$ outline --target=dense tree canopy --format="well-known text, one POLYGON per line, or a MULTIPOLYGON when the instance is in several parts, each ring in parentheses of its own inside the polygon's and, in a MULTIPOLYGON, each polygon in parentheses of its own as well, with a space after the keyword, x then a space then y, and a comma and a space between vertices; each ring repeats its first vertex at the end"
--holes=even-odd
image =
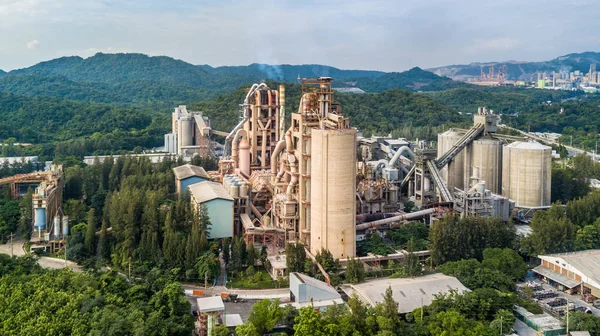
POLYGON ((4 335, 47 335, 51 334, 76 335, 189 335, 194 327, 190 304, 186 299, 180 285, 167 278, 156 278, 129 285, 121 276, 114 273, 106 273, 94 276, 74 273, 68 270, 42 270, 31 257, 11 258, 0 254, 0 318, 3 322, 0 326, 0 333, 4 335))

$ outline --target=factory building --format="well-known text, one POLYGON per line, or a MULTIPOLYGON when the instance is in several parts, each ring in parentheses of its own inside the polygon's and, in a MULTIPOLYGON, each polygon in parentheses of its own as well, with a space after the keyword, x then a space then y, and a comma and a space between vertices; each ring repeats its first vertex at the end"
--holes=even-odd
POLYGON ((576 292, 583 296, 586 301, 590 302, 596 299, 600 298, 600 266, 597 261, 600 257, 600 250, 587 250, 583 251, 543 255, 537 256, 541 260, 541 264, 533 269, 543 280, 558 287, 563 290, 571 292, 576 292))
POLYGON ((205 157, 213 154, 212 145, 210 138, 211 133, 210 120, 198 111, 188 111, 186 105, 179 105, 172 114, 172 132, 165 135, 165 152, 171 153, 186 157, 190 157, 196 154, 205 157))
POLYGON ((234 231, 234 199, 221 183, 209 181, 205 181, 199 183, 193 184, 188 187, 190 192, 193 211, 200 211, 200 206, 206 206, 211 224, 207 239, 229 238, 233 237, 234 231))
POLYGON ((386 290, 391 286, 394 300, 399 303, 398 308, 398 314, 404 314, 409 313, 418 308, 429 305, 435 300, 436 296, 441 295, 448 294, 453 291, 461 295, 469 290, 459 280, 454 277, 447 276, 439 273, 412 278, 388 278, 376 280, 370 280, 363 283, 351 285, 341 285, 342 290, 349 296, 356 294, 361 301, 371 306, 375 306, 378 303, 382 302, 386 290))
POLYGON ((316 309, 323 310, 328 307, 334 305, 344 305, 345 303, 342 299, 340 294, 330 285, 324 282, 300 273, 292 272, 289 277, 290 298, 292 302, 291 305, 298 309, 309 305, 316 309))
MULTIPOLYGON (((437 163, 448 163, 440 169, 440 175, 454 199, 455 210, 468 215, 498 216, 506 220, 513 207, 524 208, 543 208, 550 205, 551 162, 552 158, 551 148, 535 142, 526 142, 524 138, 513 137, 496 133, 496 127, 493 114, 484 108, 480 108, 474 118, 474 127, 469 130, 450 130, 438 135, 438 154, 437 163), (485 125, 484 131, 477 131, 479 125, 485 125), (450 161, 444 158, 453 155, 450 161)), ((444 186, 436 182, 434 186, 443 191, 444 186)))
POLYGON ((182 196, 182 191, 187 190, 190 185, 198 183, 205 181, 210 180, 209 176, 204 169, 204 168, 190 164, 186 164, 178 167, 172 168, 174 173, 176 181, 176 191, 179 196, 182 196))

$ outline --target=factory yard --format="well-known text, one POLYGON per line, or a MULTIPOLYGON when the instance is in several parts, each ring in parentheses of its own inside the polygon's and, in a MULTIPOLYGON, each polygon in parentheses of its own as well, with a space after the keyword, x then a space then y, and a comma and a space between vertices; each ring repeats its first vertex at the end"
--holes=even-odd
MULTIPOLYGON (((63 259, 42 256, 38 259, 37 263, 41 266, 45 268, 52 269, 62 269, 66 267, 76 272, 82 272, 82 267, 75 262, 69 261, 65 264, 65 260, 63 259)), ((13 255, 19 257, 27 255, 24 248, 25 241, 21 240, 14 240, 12 246, 12 248, 10 243, 0 245, 0 253, 2 254, 11 255, 11 249, 13 255)))

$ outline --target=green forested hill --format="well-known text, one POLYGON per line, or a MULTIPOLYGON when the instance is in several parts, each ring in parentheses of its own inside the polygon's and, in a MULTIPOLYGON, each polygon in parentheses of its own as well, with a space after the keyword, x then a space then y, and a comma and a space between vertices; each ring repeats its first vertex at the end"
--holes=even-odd
POLYGON ((524 88, 496 87, 472 87, 470 88, 458 88, 435 92, 428 92, 427 95, 443 104, 463 112, 469 112, 473 113, 481 106, 486 106, 498 113, 507 114, 511 114, 525 112, 536 106, 548 102, 546 101, 557 102, 566 99, 579 96, 584 92, 561 91, 524 88))
POLYGON ((454 81, 450 78, 438 76, 429 72, 416 67, 407 71, 401 72, 392 72, 376 78, 360 78, 356 80, 356 86, 367 92, 382 92, 391 89, 397 88, 414 91, 435 91, 461 87, 470 87, 471 85, 462 82, 454 81))
POLYGON ((43 96, 48 97, 55 97, 84 102, 112 104, 123 106, 142 106, 156 109, 169 110, 174 106, 188 102, 210 98, 216 96, 215 92, 179 85, 174 85, 148 80, 136 80, 112 85, 98 82, 79 82, 73 81, 62 75, 52 76, 46 75, 24 74, 18 75, 12 74, 0 78, 0 92, 11 93, 33 97, 43 96))
MULTIPOLYGON (((420 127, 425 126, 439 126, 444 124, 465 122, 468 118, 459 115, 455 109, 448 107, 425 95, 402 90, 395 89, 375 94, 349 94, 335 93, 335 100, 341 104, 343 113, 351 117, 353 126, 365 131, 379 133, 389 133, 396 129, 406 126, 420 127)), ((189 106, 193 109, 202 111, 211 118, 213 128, 221 130, 230 130, 239 120, 239 105, 243 100, 245 89, 241 88, 231 93, 221 95, 212 100, 197 102, 189 106)), ((300 97, 300 85, 287 85, 286 90, 286 113, 289 120, 289 114, 297 111, 300 97)))
POLYGON ((200 66, 205 70, 216 75, 230 75, 235 74, 255 80, 275 80, 287 82, 296 82, 298 77, 305 78, 313 78, 326 76, 331 77, 339 81, 356 79, 357 78, 377 78, 386 74, 381 71, 359 70, 344 70, 329 66, 316 64, 296 65, 283 64, 281 65, 274 65, 253 63, 247 66, 223 66, 214 68, 207 65, 200 66))

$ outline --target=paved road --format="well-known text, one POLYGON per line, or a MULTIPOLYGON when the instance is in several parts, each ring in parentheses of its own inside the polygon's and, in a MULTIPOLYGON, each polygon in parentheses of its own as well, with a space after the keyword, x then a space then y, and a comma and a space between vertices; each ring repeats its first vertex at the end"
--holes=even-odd
MULTIPOLYGON (((545 138, 541 138, 518 129, 504 125, 500 127, 516 131, 525 136, 532 139, 545 143, 549 145, 558 145, 558 143, 554 141, 545 138)), ((580 154, 584 154, 590 156, 594 160, 594 153, 590 152, 574 147, 562 144, 568 151, 570 155, 575 156, 580 154)))
MULTIPOLYGON (((76 272, 82 272, 82 268, 74 262, 68 260, 66 264, 64 259, 48 257, 40 257, 38 260, 38 264, 44 268, 55 269, 61 269, 66 267, 76 272)), ((10 244, 0 244, 0 253, 3 254, 11 255, 11 249, 14 256, 22 256, 26 255, 24 248, 25 240, 14 240, 12 246, 12 248, 10 244)))
MULTIPOLYGON (((12 251, 14 256, 24 256, 25 252, 23 248, 25 241, 21 240, 14 240, 12 246, 12 251)), ((0 253, 3 254, 11 255, 11 244, 9 243, 7 244, 0 244, 0 253)))

